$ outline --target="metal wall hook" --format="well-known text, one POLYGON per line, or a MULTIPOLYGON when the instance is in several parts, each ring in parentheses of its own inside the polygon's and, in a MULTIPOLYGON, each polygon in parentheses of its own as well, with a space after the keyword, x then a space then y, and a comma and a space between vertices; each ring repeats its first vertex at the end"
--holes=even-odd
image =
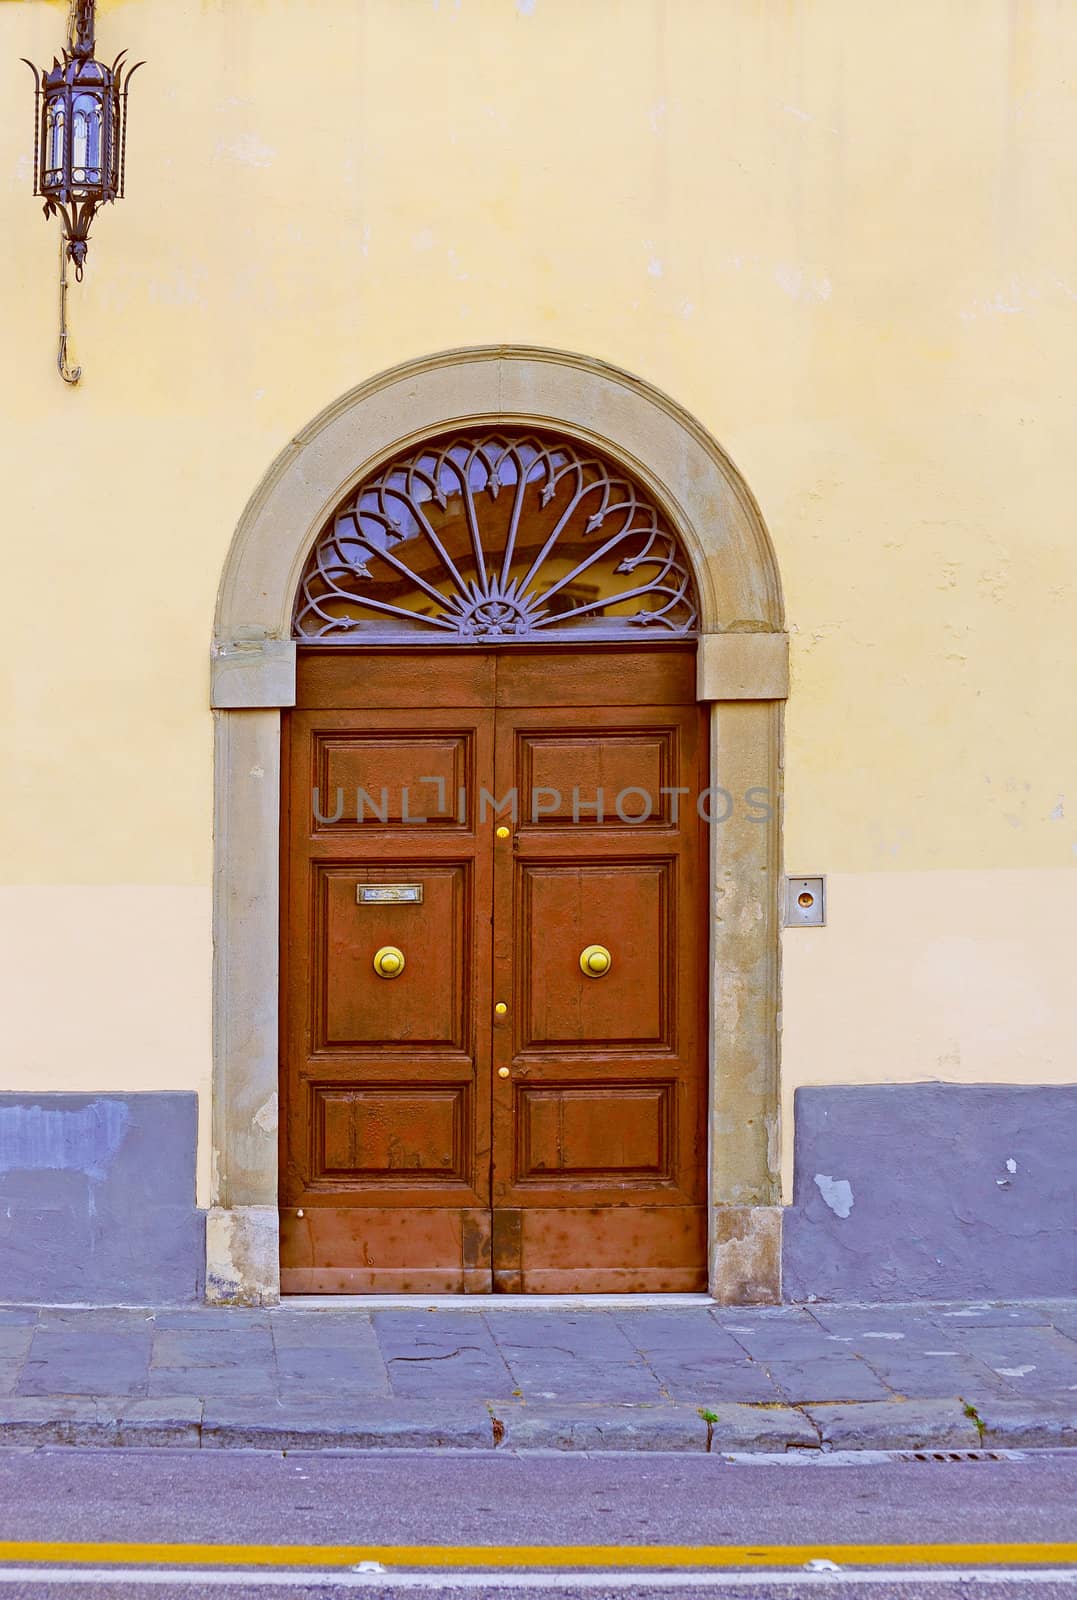
POLYGON ((62 233, 60 240, 59 327, 57 358, 57 367, 60 375, 64 382, 73 386, 79 383, 82 373, 81 366, 69 367, 67 351, 69 333, 67 323, 67 297, 68 289, 67 270, 67 242, 62 233))

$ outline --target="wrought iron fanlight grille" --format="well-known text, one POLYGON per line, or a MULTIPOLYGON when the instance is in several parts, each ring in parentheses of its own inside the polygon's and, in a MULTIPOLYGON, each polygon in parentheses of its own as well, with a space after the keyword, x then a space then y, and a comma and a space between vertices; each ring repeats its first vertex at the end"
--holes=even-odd
POLYGON ((392 462, 356 490, 328 521, 307 560, 294 609, 294 634, 302 640, 332 643, 495 643, 687 637, 697 630, 698 608, 692 574, 678 537, 651 500, 621 469, 575 442, 538 433, 464 433, 427 444, 392 462))

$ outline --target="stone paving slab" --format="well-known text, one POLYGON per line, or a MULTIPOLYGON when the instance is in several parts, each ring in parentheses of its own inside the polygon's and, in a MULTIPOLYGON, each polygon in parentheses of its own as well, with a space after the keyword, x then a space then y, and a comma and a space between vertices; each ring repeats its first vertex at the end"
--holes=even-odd
POLYGON ((719 1394, 725 1401, 761 1404, 778 1404, 784 1395, 767 1366, 753 1363, 743 1356, 739 1363, 708 1361, 705 1356, 699 1356, 691 1363, 676 1363, 659 1352, 650 1352, 649 1357, 662 1394, 670 1400, 698 1403, 719 1394))
POLYGON ((815 1356, 803 1361, 767 1361, 766 1366, 767 1373, 777 1385, 783 1399, 794 1404, 824 1401, 857 1402, 892 1398, 892 1392, 866 1363, 850 1356, 836 1355, 831 1359, 815 1356))
POLYGON ((26 1395, 73 1394, 145 1394, 152 1336, 146 1328, 136 1333, 117 1332, 107 1327, 88 1339, 85 1333, 67 1326, 56 1328, 50 1326, 38 1329, 33 1336, 16 1392, 26 1395))
POLYGON ((480 1398, 512 1393, 516 1384, 500 1348, 481 1314, 464 1312, 430 1314, 403 1312, 374 1312, 372 1322, 393 1395, 434 1401, 449 1387, 453 1395, 480 1398))
POLYGON ((971 1403, 983 1425, 985 1445, 1077 1447, 1077 1302, 724 1308, 709 1304, 524 1308, 490 1303, 429 1307, 419 1298, 398 1308, 314 1307, 292 1300, 272 1309, 0 1307, 0 1444, 196 1444, 209 1448, 705 1449, 709 1411, 713 1449, 975 1448, 981 1435, 964 1407, 971 1403))
POLYGON ((954 1348, 952 1354, 932 1356, 925 1352, 893 1353, 865 1356, 862 1360, 893 1395, 901 1398, 945 1399, 957 1393, 973 1395, 980 1399, 1015 1393, 980 1360, 954 1348))

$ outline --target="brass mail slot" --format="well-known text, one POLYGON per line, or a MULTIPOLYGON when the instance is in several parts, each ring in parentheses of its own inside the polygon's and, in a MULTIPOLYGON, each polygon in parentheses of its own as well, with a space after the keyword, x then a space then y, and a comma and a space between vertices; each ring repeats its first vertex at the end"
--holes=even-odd
POLYGON ((423 900, 423 884, 358 884, 357 889, 357 904, 421 904, 423 900))

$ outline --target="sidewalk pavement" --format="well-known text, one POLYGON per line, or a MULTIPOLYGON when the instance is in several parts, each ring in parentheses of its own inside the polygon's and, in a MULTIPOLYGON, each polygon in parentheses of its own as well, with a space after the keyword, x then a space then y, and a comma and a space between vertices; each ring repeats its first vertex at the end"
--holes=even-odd
POLYGON ((614 1300, 603 1306, 428 1305, 418 1296, 413 1305, 389 1309, 310 1306, 292 1300, 275 1309, 96 1309, 0 1307, 0 1445, 173 1446, 286 1450, 428 1448, 653 1451, 815 1451, 821 1448, 934 1451, 1077 1446, 1077 1302, 797 1306, 750 1309, 614 1300))

